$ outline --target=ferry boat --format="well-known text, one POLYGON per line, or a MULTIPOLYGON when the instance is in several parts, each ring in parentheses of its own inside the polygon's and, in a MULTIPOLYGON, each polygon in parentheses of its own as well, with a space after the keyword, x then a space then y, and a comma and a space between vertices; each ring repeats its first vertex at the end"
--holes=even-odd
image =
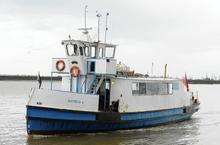
MULTIPOLYGON (((165 76, 160 78, 137 74, 121 63, 117 64, 115 56, 116 50, 116 45, 97 41, 91 41, 75 40, 71 38, 70 39, 61 41, 67 58, 52 58, 51 85, 51 89, 44 89, 40 87, 32 88, 29 96, 29 100, 26 107, 27 134, 39 134, 41 135, 48 134, 87 133, 112 131, 142 128, 186 120, 190 119, 193 114, 199 110, 199 104, 198 96, 189 90, 187 80, 168 78, 165 76), (54 89, 54 83, 52 79, 55 74, 59 74, 62 78, 62 87, 58 89, 54 89)), ((88 34, 88 28, 84 27, 84 34, 88 34)))

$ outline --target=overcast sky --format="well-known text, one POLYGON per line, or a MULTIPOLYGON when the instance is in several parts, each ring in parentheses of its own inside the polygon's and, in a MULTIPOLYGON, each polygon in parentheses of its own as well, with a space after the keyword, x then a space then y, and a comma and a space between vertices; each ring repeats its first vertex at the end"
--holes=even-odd
POLYGON ((121 0, 46 0, 0 0, 0 74, 36 74, 38 70, 45 75, 50 74, 52 57, 65 57, 64 49, 61 45, 61 40, 67 39, 69 34, 74 38, 80 38, 81 34, 77 29, 83 26, 83 10, 85 5, 88 4, 88 25, 92 27, 91 36, 95 39, 97 36, 97 25, 96 10, 99 10, 103 15, 101 24, 102 36, 102 41, 104 34, 104 16, 106 12, 110 12, 109 23, 109 31, 107 41, 118 44, 117 55, 118 59, 129 65, 137 71, 143 73, 150 72, 152 62, 154 62, 154 70, 155 74, 162 74, 164 64, 168 63, 168 69, 169 75, 181 77, 186 73, 192 76, 202 76, 207 74, 211 75, 215 74, 220 76, 220 1, 216 0, 121 0))

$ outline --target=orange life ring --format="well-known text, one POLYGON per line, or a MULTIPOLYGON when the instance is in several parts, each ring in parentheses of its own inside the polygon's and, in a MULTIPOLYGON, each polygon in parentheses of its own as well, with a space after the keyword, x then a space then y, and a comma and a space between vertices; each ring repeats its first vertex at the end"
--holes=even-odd
POLYGON ((56 69, 59 71, 63 71, 65 68, 65 62, 62 60, 58 60, 56 63, 56 69))
POLYGON ((73 77, 77 77, 78 76, 80 72, 79 67, 75 66, 73 66, 70 71, 70 72, 73 77))

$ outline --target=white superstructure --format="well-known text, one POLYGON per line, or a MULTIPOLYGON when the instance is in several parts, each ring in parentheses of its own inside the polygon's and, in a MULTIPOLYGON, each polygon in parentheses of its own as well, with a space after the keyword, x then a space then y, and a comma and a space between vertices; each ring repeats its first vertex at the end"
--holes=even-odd
MULTIPOLYGON (((51 81, 51 90, 34 89, 30 95, 30 100, 28 105, 34 106, 49 107, 63 109, 82 111, 87 111, 98 112, 102 111, 107 112, 138 112, 159 110, 189 106, 193 103, 195 97, 192 92, 189 92, 187 83, 179 79, 172 79, 164 77, 165 78, 149 78, 148 76, 135 73, 134 70, 130 70, 129 66, 124 65, 120 61, 117 65, 117 60, 115 59, 116 45, 100 42, 100 40, 92 42, 88 31, 92 28, 87 28, 86 23, 86 13, 87 5, 85 8, 85 28, 80 28, 86 36, 87 41, 70 39, 61 41, 67 58, 52 58, 52 67, 51 76, 58 74, 62 76, 62 85, 59 90, 55 90, 51 81)), ((107 17, 109 13, 106 14, 106 31, 107 33, 107 17)), ((98 13, 97 15, 99 23, 101 15, 98 13)), ((106 40, 106 34, 105 35, 105 42, 106 40)))
POLYGON ((116 49, 116 45, 97 42, 91 42, 76 40, 64 40, 62 43, 66 54, 66 58, 52 58, 52 74, 57 73, 62 75, 62 86, 60 90, 53 90, 53 84, 51 84, 51 90, 41 90, 43 89, 33 91, 29 105, 36 105, 44 107, 53 107, 57 108, 84 111, 97 111, 95 112, 104 111, 129 112, 138 112, 155 110, 159 110, 182 107, 191 105, 193 94, 187 90, 182 80, 179 79, 142 77, 136 76, 134 72, 129 70, 129 67, 117 65, 116 59, 114 58, 116 49))

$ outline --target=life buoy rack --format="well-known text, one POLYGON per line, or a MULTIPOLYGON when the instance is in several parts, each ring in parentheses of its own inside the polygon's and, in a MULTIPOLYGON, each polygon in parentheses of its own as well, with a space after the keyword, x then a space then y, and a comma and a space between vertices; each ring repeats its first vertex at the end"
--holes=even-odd
POLYGON ((66 66, 65 67, 65 62, 62 60, 58 60, 56 63, 56 69, 59 71, 63 71, 64 70, 66 66))
POLYGON ((75 66, 73 66, 70 71, 70 72, 73 77, 77 77, 80 73, 79 67, 75 66))

